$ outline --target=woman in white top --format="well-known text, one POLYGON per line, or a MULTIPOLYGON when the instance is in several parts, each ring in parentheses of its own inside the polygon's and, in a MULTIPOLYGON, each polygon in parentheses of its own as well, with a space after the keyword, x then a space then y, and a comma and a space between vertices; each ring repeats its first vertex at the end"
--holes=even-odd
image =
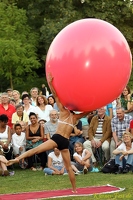
POLYGON ((76 162, 75 166, 79 171, 83 171, 84 174, 87 174, 88 170, 90 171, 92 170, 91 161, 91 154, 88 150, 83 148, 83 144, 79 142, 76 142, 74 146, 75 154, 74 152, 73 157, 76 162))
POLYGON ((11 142, 11 131, 9 126, 7 125, 8 119, 7 115, 2 114, 1 116, 0 114, 0 144, 2 148, 2 150, 4 153, 7 160, 11 159, 12 155, 12 147, 10 146, 11 142))
POLYGON ((115 159, 115 163, 118 167, 118 171, 117 172, 118 174, 123 173, 128 173, 132 167, 133 165, 133 147, 132 136, 130 132, 127 131, 123 133, 123 141, 113 152, 114 155, 116 155, 115 159))
MULTIPOLYGON (((53 108, 50 104, 49 106, 46 98, 47 97, 45 97, 42 95, 38 95, 37 99, 36 100, 36 104, 40 114, 41 111, 41 119, 44 119, 44 120, 49 121, 50 120, 49 116, 50 112, 53 108)), ((37 117, 39 118, 39 116, 37 117)), ((39 120, 41 120, 39 119, 37 119, 39 120)))
POLYGON ((54 151, 50 153, 49 152, 48 159, 48 168, 44 168, 44 173, 48 174, 49 175, 56 175, 54 174, 59 175, 63 175, 64 173, 68 173, 67 172, 64 165, 62 156, 59 149, 58 148, 54 148, 54 151))

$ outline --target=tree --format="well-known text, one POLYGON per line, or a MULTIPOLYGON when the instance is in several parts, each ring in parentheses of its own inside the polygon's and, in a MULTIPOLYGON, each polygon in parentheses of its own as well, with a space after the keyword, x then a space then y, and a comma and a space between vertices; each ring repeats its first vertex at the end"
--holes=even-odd
POLYGON ((10 85, 13 89, 13 84, 19 84, 24 83, 23 81, 27 79, 31 79, 37 74, 32 70, 39 68, 40 66, 39 60, 37 60, 37 52, 36 54, 37 49, 38 35, 32 31, 32 30, 27 24, 27 20, 26 13, 27 12, 22 9, 18 9, 14 4, 9 4, 1 2, 0 3, 0 17, 1 21, 0 26, 0 74, 6 78, 6 80, 10 81, 10 85))

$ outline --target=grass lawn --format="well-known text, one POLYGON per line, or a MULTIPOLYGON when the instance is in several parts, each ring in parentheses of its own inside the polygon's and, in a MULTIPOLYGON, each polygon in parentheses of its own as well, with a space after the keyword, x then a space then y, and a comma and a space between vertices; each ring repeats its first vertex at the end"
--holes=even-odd
MULTIPOLYGON (((43 172, 42 171, 38 171, 34 172, 29 170, 30 169, 22 170, 15 167, 15 174, 14 176, 4 177, 0 177, 1 186, 0 187, 0 194, 15 193, 34 191, 52 190, 61 189, 71 188, 71 185, 68 176, 57 176, 59 175, 51 176, 45 176, 43 172)), ((76 176, 77 187, 96 186, 104 185, 108 184, 123 188, 126 188, 125 191, 117 193, 110 194, 96 195, 84 197, 73 197, 55 198, 58 200, 81 200, 79 199, 88 200, 93 200, 97 199, 105 200, 103 199, 112 200, 133 200, 133 175, 131 172, 127 174, 121 174, 117 175, 113 174, 105 174, 98 172, 100 173, 89 173, 85 175, 80 175, 76 176)))

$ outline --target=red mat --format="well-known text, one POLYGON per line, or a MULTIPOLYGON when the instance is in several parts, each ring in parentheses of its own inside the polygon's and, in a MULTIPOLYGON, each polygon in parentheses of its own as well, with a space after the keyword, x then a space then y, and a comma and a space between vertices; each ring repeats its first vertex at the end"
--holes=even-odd
POLYGON ((30 192, 26 193, 8 194, 4 194, 0 195, 0 200, 11 200, 9 199, 16 200, 35 200, 40 199, 55 198, 60 197, 77 196, 87 196, 96 194, 111 193, 123 191, 126 188, 119 188, 114 186, 108 185, 104 185, 106 186, 94 186, 82 188, 77 188, 77 193, 72 193, 72 189, 54 190, 48 191, 30 192))

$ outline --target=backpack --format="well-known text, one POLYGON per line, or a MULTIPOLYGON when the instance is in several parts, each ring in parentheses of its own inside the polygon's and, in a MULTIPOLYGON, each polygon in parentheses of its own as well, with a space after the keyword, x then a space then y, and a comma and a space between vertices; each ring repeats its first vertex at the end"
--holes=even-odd
POLYGON ((113 173, 117 172, 118 168, 118 167, 115 163, 115 159, 110 159, 103 167, 101 170, 101 172, 106 173, 113 173))

